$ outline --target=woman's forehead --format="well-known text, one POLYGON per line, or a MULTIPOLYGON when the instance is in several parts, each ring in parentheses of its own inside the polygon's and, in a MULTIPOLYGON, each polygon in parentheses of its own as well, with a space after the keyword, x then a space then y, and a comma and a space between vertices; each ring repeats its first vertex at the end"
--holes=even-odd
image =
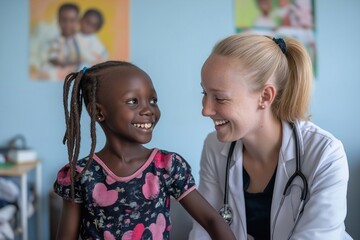
POLYGON ((225 91, 234 90, 234 88, 240 87, 242 88, 249 83, 247 80, 251 74, 245 67, 240 60, 233 57, 218 55, 214 54, 209 57, 204 64, 201 74, 201 85, 209 90, 219 91, 217 92, 225 91))

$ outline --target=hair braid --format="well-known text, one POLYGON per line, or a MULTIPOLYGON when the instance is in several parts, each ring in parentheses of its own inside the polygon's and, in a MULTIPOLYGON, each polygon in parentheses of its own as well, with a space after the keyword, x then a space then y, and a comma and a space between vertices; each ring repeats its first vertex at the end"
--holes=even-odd
POLYGON ((90 114, 91 121, 90 125, 91 143, 91 147, 88 161, 87 161, 85 166, 75 179, 76 180, 88 169, 90 165, 93 160, 93 156, 95 152, 96 144, 96 101, 97 81, 97 77, 94 77, 90 86, 88 97, 89 97, 89 101, 88 105, 90 106, 89 114, 90 114))
POLYGON ((81 135, 80 128, 81 130, 80 121, 82 105, 82 95, 79 87, 83 72, 78 73, 72 73, 68 75, 65 79, 64 86, 64 105, 66 124, 66 130, 63 142, 67 144, 69 164, 70 166, 71 190, 72 198, 74 198, 74 181, 76 173, 75 169, 77 160, 79 154, 81 135), (73 85, 70 100, 70 112, 68 101, 70 90, 71 85, 73 85))

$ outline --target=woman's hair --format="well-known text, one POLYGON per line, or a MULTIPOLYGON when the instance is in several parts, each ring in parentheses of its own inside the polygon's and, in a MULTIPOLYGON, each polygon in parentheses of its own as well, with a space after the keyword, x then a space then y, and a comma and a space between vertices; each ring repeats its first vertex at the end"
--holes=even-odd
POLYGON ((67 75, 64 82, 63 101, 65 113, 66 130, 63 142, 67 144, 68 156, 70 166, 71 178, 71 187, 72 197, 74 197, 74 179, 78 179, 88 168, 92 161, 96 145, 96 120, 97 112, 96 110, 97 94, 104 71, 110 68, 123 66, 126 67, 132 67, 139 68, 129 62, 117 61, 108 61, 106 62, 97 64, 88 69, 85 68, 78 72, 74 72, 67 75), (90 127, 91 145, 89 156, 89 160, 83 170, 76 176, 75 168, 79 155, 81 136, 81 128, 80 123, 83 101, 87 108, 91 119, 90 127))
POLYGON ((267 82, 271 78, 277 90, 276 96, 272 105, 272 113, 279 119, 293 122, 298 119, 309 119, 308 113, 310 100, 313 74, 311 60, 304 46, 298 41, 292 38, 288 38, 284 39, 285 45, 281 45, 277 39, 272 39, 271 37, 246 33, 242 33, 227 37, 215 45, 213 49, 212 54, 231 57, 240 61, 246 71, 248 77, 246 79, 255 90, 261 89, 267 82))

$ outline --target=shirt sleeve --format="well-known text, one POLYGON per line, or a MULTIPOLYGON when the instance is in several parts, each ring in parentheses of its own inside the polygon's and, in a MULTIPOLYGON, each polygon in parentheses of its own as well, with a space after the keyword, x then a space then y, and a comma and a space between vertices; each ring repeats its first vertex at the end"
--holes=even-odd
POLYGON ((173 153, 169 156, 171 156, 171 165, 169 171, 168 185, 170 194, 176 199, 179 201, 189 193, 196 188, 194 178, 191 172, 191 168, 187 161, 179 155, 175 153, 173 153))
MULTIPOLYGON (((55 193, 64 199, 73 201, 76 203, 83 203, 82 196, 81 178, 74 182, 74 199, 72 199, 71 186, 70 170, 70 166, 71 165, 67 164, 65 166, 60 169, 57 175, 56 181, 54 182, 53 189, 55 193)), ((76 168, 76 172, 79 173, 81 172, 81 168, 77 166, 76 168)))

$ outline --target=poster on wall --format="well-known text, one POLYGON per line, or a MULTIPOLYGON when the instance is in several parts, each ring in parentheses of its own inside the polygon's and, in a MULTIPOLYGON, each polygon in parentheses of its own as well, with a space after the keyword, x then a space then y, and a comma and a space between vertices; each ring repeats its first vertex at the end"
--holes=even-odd
POLYGON ((294 37, 304 44, 312 60, 314 69, 314 73, 316 76, 316 44, 315 39, 314 4, 314 0, 235 0, 235 10, 236 32, 242 32, 246 31, 258 34, 279 37, 294 37))
POLYGON ((111 60, 129 60, 129 0, 108 0, 104 1, 92 0, 30 0, 30 16, 29 71, 31 80, 62 81, 65 79, 66 75, 74 71, 78 71, 85 67, 89 67, 100 62, 111 60))

